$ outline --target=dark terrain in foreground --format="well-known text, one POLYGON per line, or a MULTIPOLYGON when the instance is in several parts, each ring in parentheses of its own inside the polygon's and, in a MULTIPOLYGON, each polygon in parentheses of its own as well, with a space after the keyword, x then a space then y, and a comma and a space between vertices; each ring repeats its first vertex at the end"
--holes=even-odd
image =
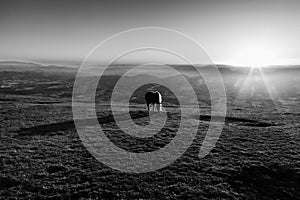
MULTIPOLYGON (((76 131, 72 117, 71 98, 73 76, 61 76, 28 72, 1 72, 2 79, 0 94, 0 125, 1 131, 0 154, 0 199, 7 199, 119 199, 279 199, 299 199, 300 193, 300 120, 299 105, 300 97, 299 90, 284 95, 280 104, 275 104, 269 100, 262 100, 254 96, 252 101, 246 100, 237 105, 231 101, 235 96, 234 88, 227 87, 228 101, 228 111, 223 132, 214 149, 204 159, 199 159, 198 153, 210 119, 210 104, 204 102, 201 108, 203 112, 199 119, 199 129, 195 139, 190 147, 180 158, 170 165, 157 171, 141 174, 127 174, 112 169, 98 162, 84 147, 76 131)), ((98 121, 105 129, 115 143, 128 150, 142 152, 147 150, 148 145, 142 146, 133 145, 124 134, 119 134, 106 102, 104 99, 103 104, 98 111, 98 121)), ((168 114, 171 119, 158 143, 150 143, 153 147, 158 146, 172 138, 176 132, 178 110, 176 106, 168 105, 168 114)), ((137 124, 145 124, 148 119, 144 104, 132 103, 131 116, 137 124)))

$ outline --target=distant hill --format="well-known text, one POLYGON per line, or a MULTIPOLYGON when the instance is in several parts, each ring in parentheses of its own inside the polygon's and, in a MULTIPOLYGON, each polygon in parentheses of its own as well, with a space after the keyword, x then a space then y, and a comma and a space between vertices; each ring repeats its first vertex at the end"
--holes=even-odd
MULTIPOLYGON (((213 84, 220 83, 218 77, 214 77, 211 73, 214 67, 209 65, 196 66, 199 71, 208 76, 205 84, 203 77, 194 75, 196 71, 193 67, 185 65, 177 65, 171 66, 179 72, 179 74, 164 74, 161 76, 153 76, 144 71, 146 73, 139 73, 128 76, 120 76, 133 66, 119 65, 113 67, 101 77, 100 82, 98 82, 97 73, 105 68, 94 66, 86 69, 84 76, 77 78, 77 85, 80 91, 79 96, 84 96, 83 100, 89 99, 89 94, 93 93, 91 85, 98 84, 97 91, 97 97, 100 100, 107 100, 114 88, 116 84, 122 77, 122 82, 116 96, 122 101, 124 95, 135 90, 136 86, 140 86, 131 97, 134 103, 144 103, 144 94, 145 90, 157 90, 161 92, 163 96, 168 98, 168 102, 176 104, 176 100, 166 87, 175 86, 186 103, 190 103, 192 95, 191 88, 185 87, 182 81, 182 76, 188 81, 197 95, 199 101, 206 105, 210 104, 207 83, 213 88, 218 89, 213 84)), ((24 62, 5 61, 0 63, 0 93, 9 94, 18 94, 22 95, 26 94, 37 95, 41 94, 50 96, 71 97, 75 79, 78 68, 50 65, 45 65, 36 63, 24 62)), ((227 95, 234 98, 243 87, 260 89, 266 85, 277 93, 299 95, 300 75, 300 66, 273 66, 262 68, 263 74, 257 69, 253 69, 253 75, 248 75, 252 68, 246 67, 237 67, 225 65, 217 65, 217 68, 222 76, 222 81, 225 87, 227 95)), ((152 70, 150 65, 146 70, 152 70)))
POLYGON ((15 61, 0 61, 0 72, 3 71, 7 71, 24 72, 28 72, 32 71, 37 72, 59 73, 75 73, 77 72, 77 68, 68 67, 64 66, 52 65, 46 65, 38 63, 31 62, 15 61))
MULTIPOLYGON (((38 63, 33 62, 15 61, 0 61, 0 71, 8 71, 23 72, 27 71, 51 73, 63 75, 64 74, 76 74, 78 70, 78 67, 73 67, 61 65, 49 65, 38 63)), ((213 69, 217 68, 223 77, 234 75, 246 75, 250 72, 251 68, 249 67, 244 67, 225 65, 217 64, 219 65, 193 65, 201 72, 207 74, 211 73, 213 69)), ((266 73, 271 74, 286 73, 291 74, 300 72, 300 65, 295 65, 283 66, 275 65, 273 66, 263 67, 262 70, 266 73)), ((121 75, 125 72, 132 68, 133 65, 113 65, 109 70, 105 72, 105 75, 121 75)), ((195 68, 189 65, 168 65, 182 74, 193 77, 196 73, 195 68)), ((86 76, 95 76, 104 70, 104 66, 98 65, 92 65, 85 68, 83 75, 86 76)), ((171 74, 166 71, 162 70, 159 77, 167 77, 174 76, 177 74, 171 74)), ((150 65, 143 74, 147 74, 147 70, 152 70, 150 65)), ((154 67, 158 67, 160 66, 152 66, 154 67)), ((138 73, 135 75, 139 75, 138 73)))

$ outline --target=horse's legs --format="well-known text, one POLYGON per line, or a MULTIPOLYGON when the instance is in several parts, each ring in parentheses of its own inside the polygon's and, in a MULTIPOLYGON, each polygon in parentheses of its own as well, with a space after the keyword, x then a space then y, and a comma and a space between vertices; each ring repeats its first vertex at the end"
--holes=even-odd
POLYGON ((149 113, 150 110, 149 103, 147 103, 147 109, 149 113))
POLYGON ((156 104, 156 108, 159 113, 161 110, 161 104, 156 104))

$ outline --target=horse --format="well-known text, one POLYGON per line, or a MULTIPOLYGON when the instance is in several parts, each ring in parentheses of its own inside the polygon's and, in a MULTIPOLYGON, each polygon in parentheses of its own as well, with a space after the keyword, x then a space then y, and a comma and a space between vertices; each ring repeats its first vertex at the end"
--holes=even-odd
POLYGON ((151 90, 151 92, 147 92, 145 95, 145 100, 147 105, 148 111, 149 112, 150 110, 149 105, 152 104, 153 106, 153 112, 155 104, 158 112, 162 111, 162 106, 161 108, 162 100, 162 95, 157 91, 152 92, 151 90))

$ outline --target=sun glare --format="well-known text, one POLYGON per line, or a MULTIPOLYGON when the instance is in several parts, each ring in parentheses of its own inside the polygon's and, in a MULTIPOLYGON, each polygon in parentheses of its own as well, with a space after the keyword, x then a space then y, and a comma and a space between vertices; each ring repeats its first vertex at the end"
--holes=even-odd
POLYGON ((236 87, 239 87, 239 92, 237 96, 237 100, 241 98, 245 95, 246 98, 250 98, 254 96, 260 94, 258 93, 265 89, 265 94, 268 94, 271 99, 272 99, 274 103, 277 95, 276 88, 273 88, 271 83, 267 74, 264 73, 264 68, 261 67, 277 64, 279 60, 280 61, 277 57, 277 55, 270 45, 266 45, 266 43, 260 42, 261 43, 255 42, 257 43, 249 43, 242 48, 233 61, 236 65, 240 66, 244 66, 251 67, 246 77, 244 77, 236 83, 236 87))
POLYGON ((269 46, 268 46, 264 43, 249 43, 246 45, 244 45, 244 47, 240 49, 239 53, 237 54, 233 60, 234 65, 242 66, 246 66, 254 68, 258 68, 264 66, 275 64, 276 56, 274 50, 269 46))

